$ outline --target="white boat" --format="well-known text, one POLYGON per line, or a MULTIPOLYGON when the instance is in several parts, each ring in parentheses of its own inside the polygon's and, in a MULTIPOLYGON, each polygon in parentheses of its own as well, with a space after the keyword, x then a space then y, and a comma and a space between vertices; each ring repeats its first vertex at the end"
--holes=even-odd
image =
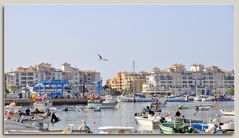
POLYGON ((154 128, 154 127, 159 125, 160 120, 160 116, 156 115, 153 116, 148 114, 149 115, 135 116, 135 118, 136 122, 140 125, 144 126, 148 126, 152 128, 154 128))
POLYGON ((213 101, 214 99, 214 97, 210 96, 202 96, 202 99, 200 100, 205 101, 213 101))
POLYGON ((107 95, 106 94, 105 99, 101 104, 101 107, 99 108, 103 109, 112 108, 116 108, 116 106, 118 103, 116 99, 114 99, 111 95, 107 95))
POLYGON ((194 101, 202 101, 203 97, 200 95, 198 95, 194 97, 194 101))
POLYGON ((222 109, 219 111, 225 116, 234 116, 235 115, 234 110, 228 111, 230 110, 226 110, 222 109))
POLYGON ((134 129, 134 127, 129 127, 115 126, 104 126, 106 127, 101 127, 99 128, 100 132, 98 133, 103 134, 132 134, 134 129))
POLYGON ((103 102, 99 99, 88 100, 87 108, 90 109, 98 109, 96 108, 105 109, 116 108, 116 106, 118 103, 116 99, 112 99, 114 98, 110 95, 106 95, 108 96, 105 96, 105 100, 103 102))
POLYGON ((125 95, 121 95, 116 97, 117 102, 128 102, 129 101, 129 97, 125 95))
POLYGON ((222 126, 221 124, 221 129, 224 131, 234 131, 234 122, 232 121, 226 121, 228 122, 224 122, 222 126))
POLYGON ((206 111, 212 108, 213 106, 214 105, 210 105, 204 104, 206 105, 195 105, 194 108, 196 111, 206 111))
POLYGON ((93 100, 88 100, 87 107, 89 109, 95 109, 99 107, 101 107, 101 103, 100 99, 95 99, 93 100))

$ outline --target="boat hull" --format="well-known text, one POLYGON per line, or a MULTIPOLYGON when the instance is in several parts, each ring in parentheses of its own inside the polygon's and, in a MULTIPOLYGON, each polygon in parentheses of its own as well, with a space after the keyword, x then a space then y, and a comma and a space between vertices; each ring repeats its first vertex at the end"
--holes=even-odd
POLYGON ((159 121, 157 117, 157 119, 152 119, 144 118, 140 116, 136 116, 135 119, 138 124, 142 126, 147 126, 153 128, 154 128, 159 125, 159 121))
POLYGON ((88 103, 87 108, 92 109, 97 109, 98 108, 103 109, 107 109, 116 108, 116 106, 118 103, 119 102, 105 103, 95 102, 93 103, 88 103))

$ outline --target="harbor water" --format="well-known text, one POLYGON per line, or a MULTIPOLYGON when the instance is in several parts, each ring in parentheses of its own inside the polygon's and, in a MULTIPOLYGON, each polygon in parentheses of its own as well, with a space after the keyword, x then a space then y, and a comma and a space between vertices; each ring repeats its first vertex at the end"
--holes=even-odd
MULTIPOLYGON (((62 130, 69 124, 74 124, 74 128, 78 128, 81 120, 85 120, 87 124, 96 135, 100 130, 97 128, 104 126, 127 126, 134 127, 141 133, 152 133, 156 134, 160 132, 158 128, 152 130, 151 128, 143 127, 137 125, 134 117, 134 113, 141 112, 143 108, 150 105, 149 101, 145 103, 146 102, 139 103, 141 102, 132 103, 127 102, 123 103, 119 103, 117 109, 103 109, 99 112, 92 110, 66 111, 62 111, 63 106, 56 106, 57 109, 56 114, 62 121, 49 125, 49 130, 62 130)), ((187 119, 191 119, 202 120, 206 122, 216 117, 216 115, 221 115, 219 108, 213 108, 206 111, 200 111, 196 112, 193 107, 196 105, 208 104, 212 104, 212 102, 184 102, 180 103, 176 102, 168 102, 166 106, 162 108, 162 115, 171 114, 173 116, 179 105, 188 106, 188 109, 181 110, 181 112, 187 119)), ((218 102, 220 109, 234 110, 234 101, 230 102, 218 102)), ((234 120, 234 116, 224 116, 220 118, 224 121, 234 120)), ((84 105, 80 106, 84 108, 84 105)))

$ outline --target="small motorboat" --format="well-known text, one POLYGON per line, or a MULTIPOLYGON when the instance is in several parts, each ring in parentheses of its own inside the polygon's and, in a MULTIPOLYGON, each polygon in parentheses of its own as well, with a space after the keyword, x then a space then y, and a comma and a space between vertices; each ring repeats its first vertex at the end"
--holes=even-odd
POLYGON ((230 110, 226 110, 222 109, 219 111, 223 114, 221 115, 228 116, 234 116, 235 115, 234 110, 228 111, 230 110))
POLYGON ((182 122, 164 122, 165 123, 161 123, 159 126, 162 133, 167 134, 187 133, 187 134, 190 133, 197 133, 197 131, 193 128, 189 126, 191 125, 185 124, 182 122))
POLYGON ((160 122, 160 118, 161 120, 160 116, 155 114, 155 115, 148 114, 144 115, 141 115, 135 114, 135 119, 138 124, 144 126, 148 126, 152 128, 157 127, 160 122))
POLYGON ((182 110, 190 108, 189 107, 181 105, 180 104, 177 108, 178 110, 182 110))
POLYGON ((63 111, 76 111, 76 108, 72 107, 65 106, 62 110, 63 111))
POLYGON ((130 127, 116 126, 104 126, 106 127, 101 127, 99 128, 100 132, 98 133, 103 134, 132 134, 134 129, 134 127, 130 127))
POLYGON ((221 129, 224 131, 234 131, 234 122, 232 121, 225 121, 227 122, 223 122, 222 126, 221 124, 221 129))
POLYGON ((197 111, 207 111, 213 107, 210 105, 198 105, 200 106, 197 105, 193 107, 195 108, 194 109, 197 111))
POLYGON ((98 108, 94 109, 95 112, 101 112, 101 108, 100 107, 96 107, 98 108))

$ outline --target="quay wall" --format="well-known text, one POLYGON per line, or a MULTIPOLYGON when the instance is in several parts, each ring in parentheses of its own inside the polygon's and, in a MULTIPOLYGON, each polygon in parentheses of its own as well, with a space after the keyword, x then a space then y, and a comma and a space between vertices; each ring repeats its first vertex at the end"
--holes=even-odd
MULTIPOLYGON (((82 104, 87 105, 87 99, 85 98, 64 98, 62 99, 49 99, 49 103, 52 103, 52 106, 69 105, 78 105, 82 104)), ((11 102, 15 102, 17 106, 28 106, 33 105, 34 101, 31 99, 4 99, 4 104, 5 106, 10 104, 11 102)))

